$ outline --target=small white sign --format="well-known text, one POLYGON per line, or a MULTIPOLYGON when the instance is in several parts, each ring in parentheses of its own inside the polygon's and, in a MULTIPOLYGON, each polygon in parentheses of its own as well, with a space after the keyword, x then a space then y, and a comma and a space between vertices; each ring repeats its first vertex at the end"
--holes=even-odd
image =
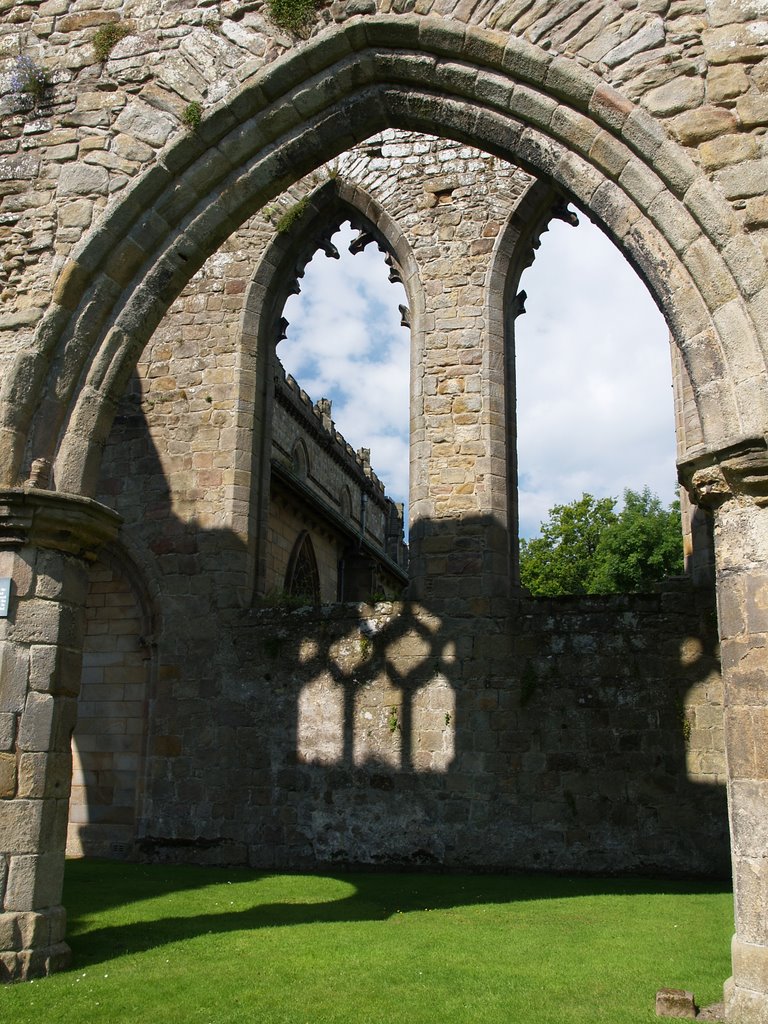
POLYGON ((11 587, 11 578, 0 578, 0 618, 7 618, 9 606, 11 587))

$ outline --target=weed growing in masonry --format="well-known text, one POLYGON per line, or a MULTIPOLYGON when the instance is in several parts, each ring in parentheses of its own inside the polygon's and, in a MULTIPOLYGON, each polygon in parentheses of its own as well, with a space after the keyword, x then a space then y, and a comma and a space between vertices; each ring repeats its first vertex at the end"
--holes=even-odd
POLYGON ((128 25, 120 22, 111 22, 100 27, 95 34, 92 44, 97 61, 104 63, 109 57, 112 50, 118 42, 130 34, 131 30, 128 25))
POLYGON ((186 106, 182 114, 182 123, 191 131, 197 131, 202 121, 202 107, 201 102, 193 101, 186 106))
POLYGON ((361 657, 366 659, 369 654, 371 649, 370 639, 366 636, 361 634, 359 644, 361 657))
POLYGON ((399 729, 399 723, 398 710, 396 706, 392 706, 390 709, 387 722, 390 733, 393 734, 399 729))
POLYGON ((309 195, 303 197, 294 204, 281 216, 276 225, 276 230, 281 233, 288 232, 300 219, 306 211, 309 205, 309 195))
POLYGON ((277 27, 301 36, 307 33, 315 17, 317 6, 316 0, 267 0, 267 6, 269 17, 277 27))
POLYGON ((15 66, 10 78, 10 86, 13 93, 30 96, 35 107, 40 104, 50 84, 48 72, 36 63, 31 57, 22 55, 17 57, 15 66))

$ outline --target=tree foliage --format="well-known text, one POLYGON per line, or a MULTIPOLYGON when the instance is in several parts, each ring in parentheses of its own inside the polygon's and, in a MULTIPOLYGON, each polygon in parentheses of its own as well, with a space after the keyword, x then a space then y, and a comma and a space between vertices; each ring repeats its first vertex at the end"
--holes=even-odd
POLYGON ((547 521, 541 524, 541 537, 520 541, 520 581, 533 595, 548 596, 648 591, 659 579, 683 573, 683 560, 679 505, 677 501, 665 509, 658 497, 646 487, 641 491, 625 490, 622 510, 616 513, 616 498, 597 499, 588 493, 568 504, 554 506, 547 521))

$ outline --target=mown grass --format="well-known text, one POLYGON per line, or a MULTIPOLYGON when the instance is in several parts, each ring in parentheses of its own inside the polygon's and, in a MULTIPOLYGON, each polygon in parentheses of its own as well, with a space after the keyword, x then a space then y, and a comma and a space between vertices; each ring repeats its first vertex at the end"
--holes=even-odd
POLYGON ((702 1005, 718 1000, 729 969, 729 941, 732 928, 731 895, 725 886, 692 882, 478 875, 470 876, 405 874, 275 875, 234 870, 127 865, 84 861, 68 863, 65 896, 70 915, 69 937, 75 958, 72 970, 51 978, 0 990, 0 1020, 22 1024, 312 1024, 507 1024, 636 1024, 654 1020, 654 992, 663 985, 692 989, 702 1005))

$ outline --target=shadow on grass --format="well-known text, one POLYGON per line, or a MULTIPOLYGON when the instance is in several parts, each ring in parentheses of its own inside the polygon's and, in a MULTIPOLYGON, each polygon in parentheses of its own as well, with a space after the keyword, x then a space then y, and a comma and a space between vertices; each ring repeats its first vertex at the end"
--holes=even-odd
POLYGON ((355 887, 353 893, 338 899, 315 902, 269 902, 240 909, 190 915, 167 916, 152 920, 136 920, 92 929, 88 918, 113 912, 126 917, 125 908, 150 900, 232 883, 236 900, 243 884, 277 880, 278 875, 228 869, 131 865, 92 861, 69 862, 64 895, 70 911, 70 939, 77 968, 104 962, 127 953, 137 953, 204 935, 301 925, 385 920, 398 913, 528 901, 607 895, 621 896, 663 894, 685 895, 726 892, 726 882, 632 878, 603 878, 554 876, 338 873, 316 876, 355 887))

